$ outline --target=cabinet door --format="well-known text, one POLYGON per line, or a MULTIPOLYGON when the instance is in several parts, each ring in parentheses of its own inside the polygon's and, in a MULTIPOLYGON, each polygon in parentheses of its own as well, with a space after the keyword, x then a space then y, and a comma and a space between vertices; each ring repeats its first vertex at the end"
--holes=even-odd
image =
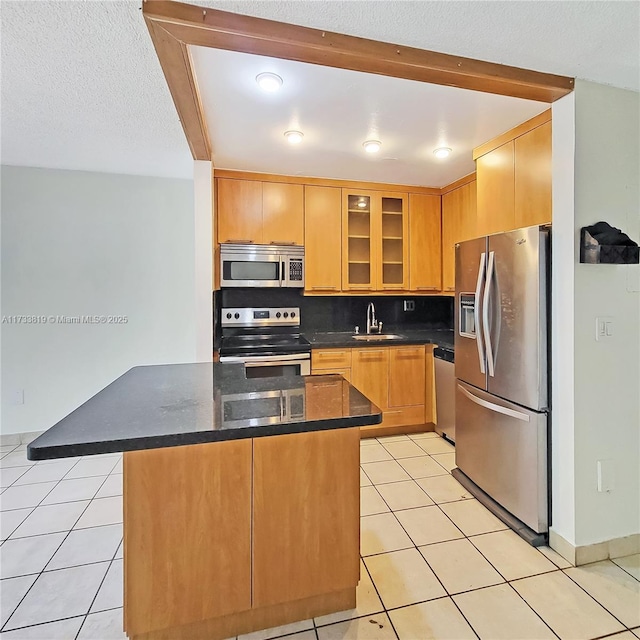
POLYGON ((296 184, 276 183, 264 182, 262 187, 263 201, 263 242, 267 244, 286 245, 286 244, 303 245, 304 239, 304 185, 296 184))
POLYGON ((408 208, 408 196, 404 194, 382 193, 380 197, 380 219, 379 228, 380 234, 376 253, 379 257, 377 265, 377 290, 408 290, 409 280, 408 274, 409 268, 409 231, 408 208))
POLYGON ((426 389, 425 394, 425 423, 436 423, 435 382, 434 359, 433 353, 435 345, 431 344, 429 345, 425 345, 425 385, 426 389))
POLYGON ((482 156, 477 159, 477 188, 478 232, 479 236, 515 229, 514 203, 515 184, 514 171, 514 141, 512 140, 482 156))
POLYGON ((123 490, 125 567, 124 574, 125 628, 129 637, 140 637, 155 630, 174 627, 247 610, 251 607, 251 530, 252 440, 235 440, 223 442, 126 452, 124 456, 123 490))
POLYGON ((458 188, 442 196, 442 287, 443 291, 455 291, 455 244, 460 234, 460 229, 461 213, 463 205, 463 188, 458 188))
POLYGON ((515 227, 517 228, 548 223, 552 222, 552 183, 551 166, 552 156, 551 121, 540 126, 519 137, 515 141, 515 227))
POLYGON ((352 349, 351 383, 370 400, 383 410, 388 407, 389 372, 389 348, 364 348, 362 349, 352 349))
POLYGON ((262 222, 262 182, 228 179, 216 179, 217 205, 216 211, 218 243, 263 243, 262 222))
POLYGON ((343 188, 342 193, 343 202, 342 207, 342 237, 343 245, 342 258, 343 262, 342 281, 342 290, 373 290, 375 286, 375 266, 378 260, 374 243, 374 238, 378 233, 378 228, 380 200, 376 192, 354 192, 343 188))
POLYGON ((333 591, 355 588, 359 579, 359 428, 350 428, 258 438, 253 439, 254 465, 253 508, 253 608, 281 603, 288 603, 333 591))
POLYGON ((339 188, 313 186, 305 186, 304 218, 305 222, 305 290, 311 292, 337 292, 341 291, 342 213, 341 209, 342 201, 342 194, 339 188))
POLYGON ((425 346, 408 346, 406 347, 393 347, 389 349, 389 407, 400 407, 420 405, 424 406, 425 400, 425 346))
POLYGON ((441 246, 441 198, 436 196, 409 194, 409 288, 413 291, 441 291, 442 283, 441 246))

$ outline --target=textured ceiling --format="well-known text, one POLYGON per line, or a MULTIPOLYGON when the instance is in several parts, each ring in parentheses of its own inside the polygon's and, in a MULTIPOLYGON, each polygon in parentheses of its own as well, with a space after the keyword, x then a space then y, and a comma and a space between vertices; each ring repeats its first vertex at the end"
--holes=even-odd
MULTIPOLYGON (((181 177, 191 176, 192 162, 174 107, 139 10, 139 2, 75 0, 70 2, 5 0, 0 5, 2 27, 1 160, 8 164, 181 177)), ((372 1, 352 2, 268 0, 209 0, 198 4, 272 19, 579 78, 636 90, 640 90, 640 3, 633 1, 432 2, 372 1)))
POLYGON ((227 169, 438 187, 444 186, 474 171, 473 148, 549 108, 545 103, 389 77, 260 56, 200 47, 190 47, 214 155, 214 166, 227 169), (261 72, 274 72, 284 79, 283 87, 275 93, 266 93, 260 89, 254 78, 261 72), (300 145, 290 145, 284 138, 284 132, 291 129, 303 131, 305 137, 300 145), (380 140, 383 146, 378 154, 364 152, 363 142, 370 139, 380 140), (436 158, 432 153, 438 147, 450 147, 453 153, 445 160, 436 158))

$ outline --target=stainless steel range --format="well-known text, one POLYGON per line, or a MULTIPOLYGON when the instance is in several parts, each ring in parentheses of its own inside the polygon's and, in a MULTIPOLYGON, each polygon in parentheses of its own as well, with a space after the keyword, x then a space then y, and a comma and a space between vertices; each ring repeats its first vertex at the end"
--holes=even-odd
POLYGON ((285 308, 222 308, 221 321, 222 334, 220 350, 220 362, 233 363, 244 363, 247 378, 281 376, 287 374, 310 375, 311 349, 310 344, 300 333, 300 309, 295 307, 285 308))

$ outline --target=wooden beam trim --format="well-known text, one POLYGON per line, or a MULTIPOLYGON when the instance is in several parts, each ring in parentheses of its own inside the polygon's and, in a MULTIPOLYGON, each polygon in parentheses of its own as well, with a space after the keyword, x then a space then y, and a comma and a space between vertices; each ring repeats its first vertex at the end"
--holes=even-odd
POLYGON ((402 185, 371 182, 353 181, 338 179, 311 177, 291 176, 215 168, 214 173, 214 178, 219 178, 283 183, 358 189, 402 193, 416 193, 426 195, 440 195, 442 189, 435 187, 424 187, 412 185, 402 185))
POLYGON ((147 19, 160 23, 178 39, 188 44, 237 51, 426 82, 547 102, 551 102, 571 92, 575 86, 572 78, 398 45, 330 32, 164 0, 147 0, 142 7, 147 19))
POLYGON ((507 131, 484 143, 473 150, 473 161, 493 150, 507 143, 552 120, 552 113, 550 108, 543 112, 507 131))
POLYGON ((211 160, 211 151, 207 128, 201 103, 197 82, 193 73, 190 55, 186 45, 178 40, 161 25, 144 17, 156 52, 193 157, 196 160, 211 160))
POLYGON ((440 195, 443 195, 472 182, 476 180, 476 172, 475 172, 463 177, 448 185, 444 187, 440 190, 440 195))

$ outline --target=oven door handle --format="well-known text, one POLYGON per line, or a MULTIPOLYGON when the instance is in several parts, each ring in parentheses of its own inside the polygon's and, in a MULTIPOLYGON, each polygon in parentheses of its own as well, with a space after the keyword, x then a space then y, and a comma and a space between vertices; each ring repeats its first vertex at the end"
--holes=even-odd
POLYGON ((306 360, 310 360, 310 354, 306 353, 302 353, 298 354, 281 355, 263 356, 255 356, 251 357, 239 356, 220 356, 220 363, 244 363, 246 367, 259 366, 268 366, 269 363, 280 364, 284 362, 297 362, 306 360))

